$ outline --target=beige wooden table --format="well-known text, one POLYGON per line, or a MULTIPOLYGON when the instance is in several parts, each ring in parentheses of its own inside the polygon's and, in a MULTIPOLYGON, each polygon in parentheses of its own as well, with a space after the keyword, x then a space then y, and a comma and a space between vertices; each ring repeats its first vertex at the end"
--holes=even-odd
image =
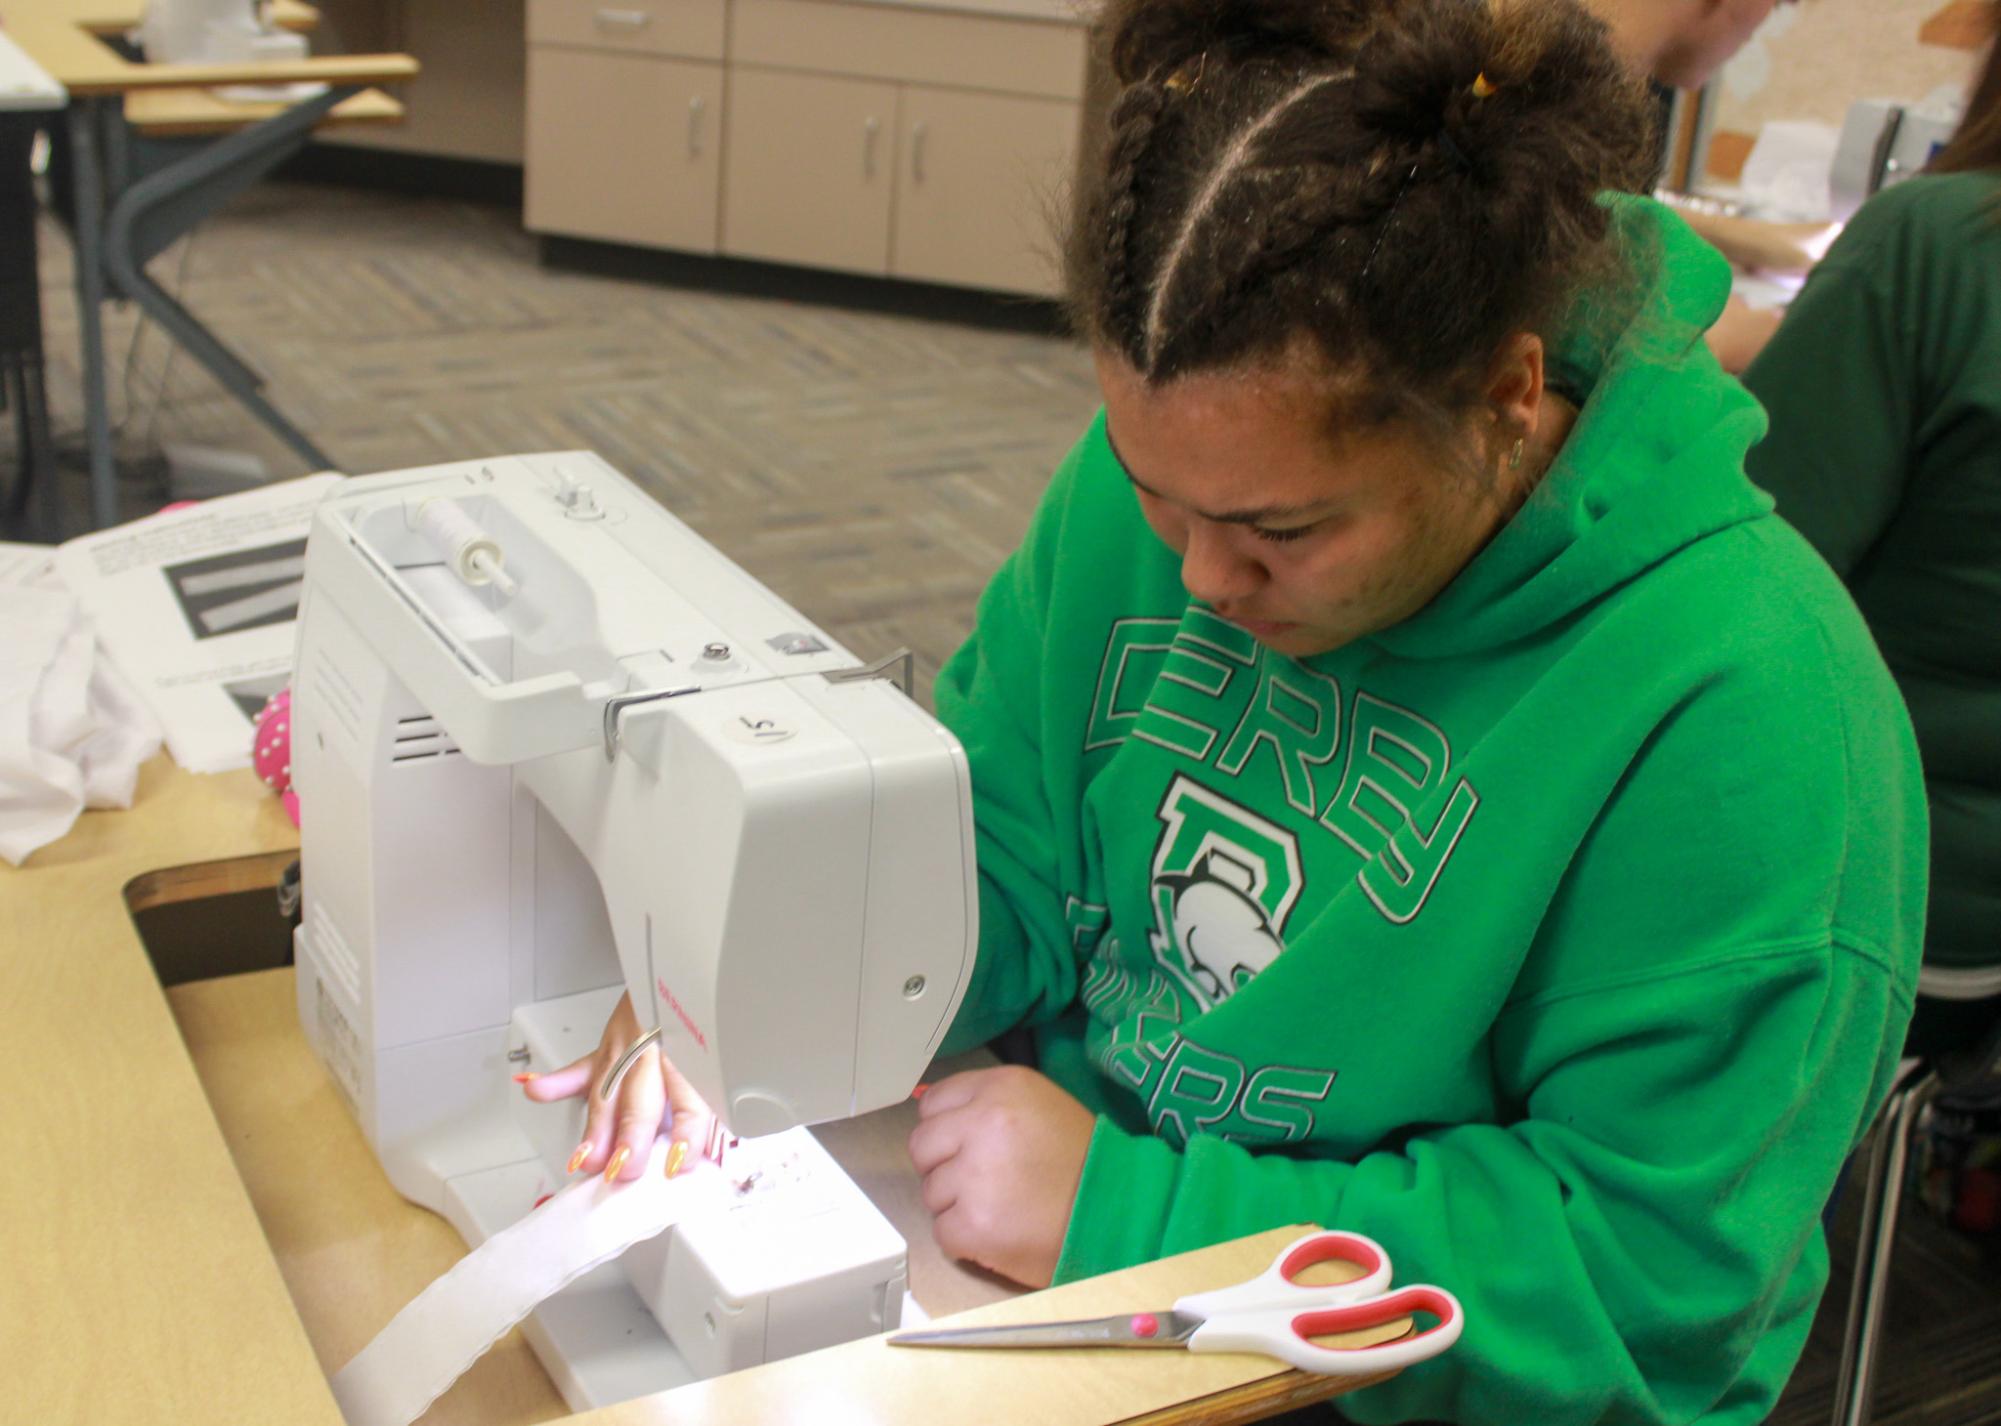
MULTIPOLYGON (((147 765, 131 812, 85 814, 74 831, 17 870, 0 865, 0 1034, 19 1079, 0 1103, 0 1220, 8 1230, 0 1331, 10 1369, 0 1393, 0 1419, 28 1422, 340 1424, 323 1372, 340 1363, 464 1249, 445 1222, 395 1196, 295 1027, 288 970, 160 989, 129 917, 125 887, 157 900, 196 876, 157 876, 158 869, 277 852, 296 845, 296 833, 251 774, 193 777, 160 758, 147 765)), ((1167 1353, 919 1353, 870 1339, 569 1419, 594 1426, 791 1420, 931 1423, 952 1420, 1034 1421, 1040 1426, 1141 1419, 1244 1420, 1336 1393, 1329 1384, 1258 1357, 1167 1353)), ((1290 1230, 1278 1231, 976 1310, 1002 1320, 1097 1314, 1163 1304, 1186 1292, 1241 1279, 1262 1268, 1290 1230)), ((938 1258, 916 1204, 915 1179, 899 1156, 907 1122, 894 1111, 834 1127, 831 1148, 911 1240, 914 1291, 936 1311, 995 1297, 995 1285, 938 1258)), ((563 1417, 564 1408, 519 1338, 511 1338, 436 1405, 425 1421, 529 1422, 563 1417)))
MULTIPOLYGON (((68 91, 70 230, 74 244, 81 366, 93 527, 108 527, 119 515, 100 307, 112 295, 130 299, 313 470, 335 465, 262 394, 262 379, 145 273, 145 263, 196 221, 294 151, 318 123, 395 121, 402 106, 370 85, 408 80, 419 70, 409 55, 325 56, 266 64, 177 64, 133 62, 111 43, 139 25, 147 0, 0 0, 0 19, 14 44, 68 91), (225 134, 199 155, 186 155, 135 180, 130 130, 164 135, 225 134), (215 86, 295 84, 318 84, 295 102, 273 105, 235 104, 207 92, 215 86)), ((317 21, 317 11, 294 0, 277 0, 279 23, 303 29, 317 21)))
MULTIPOLYGON (((250 83, 333 82, 356 79, 390 81, 414 77, 418 68, 415 60, 405 55, 332 56, 253 66, 202 64, 168 65, 130 61, 105 42, 135 29, 144 15, 146 0, 0 0, 0 17, 12 39, 73 96, 122 95, 145 89, 181 89, 250 83)), ((317 19, 317 10, 296 0, 276 0, 274 21, 287 28, 309 30, 317 19)))

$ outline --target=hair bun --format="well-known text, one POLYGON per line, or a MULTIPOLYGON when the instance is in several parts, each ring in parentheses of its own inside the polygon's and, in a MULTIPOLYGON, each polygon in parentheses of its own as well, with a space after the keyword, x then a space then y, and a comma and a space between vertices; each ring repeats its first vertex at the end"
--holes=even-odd
POLYGON ((1355 110, 1357 123, 1391 141, 1415 147, 1448 132, 1453 144, 1470 155, 1478 146, 1469 111, 1489 101, 1474 96, 1473 86, 1480 74, 1490 73, 1495 47, 1493 14, 1486 5, 1409 6, 1403 14, 1383 19, 1362 47, 1356 62, 1355 110))
POLYGON ((1116 78, 1128 85, 1154 75, 1166 77, 1208 53, 1235 65, 1265 60, 1298 62, 1309 66, 1347 62, 1383 9, 1383 0, 1111 0, 1098 17, 1101 33, 1110 36, 1109 55, 1116 78))
MULTIPOLYGON (((1449 166, 1490 176, 1504 169, 1547 162, 1546 145, 1585 134, 1602 122, 1608 95, 1638 86, 1608 43, 1604 22, 1572 5, 1519 5, 1498 9, 1487 4, 1425 3, 1384 8, 1356 59, 1355 121, 1383 139, 1413 151, 1435 143, 1449 166)), ((1651 145, 1624 143, 1629 154, 1604 164, 1621 145, 1581 143, 1580 154, 1602 147, 1596 182, 1603 187, 1637 186, 1643 179, 1651 145)), ((1646 122, 1651 115, 1643 106, 1635 115, 1646 122)))
POLYGON ((1065 257, 1072 310, 1091 341, 1119 354, 1149 381, 1289 356, 1304 337, 1358 394, 1342 398, 1346 419, 1372 422, 1425 411, 1441 420, 1481 400, 1487 361, 1514 332, 1557 332, 1586 282, 1624 292, 1626 252, 1610 241, 1602 191, 1636 182, 1653 164, 1653 107, 1584 0, 1112 0, 1099 34, 1125 83, 1100 165, 1085 174, 1065 257))

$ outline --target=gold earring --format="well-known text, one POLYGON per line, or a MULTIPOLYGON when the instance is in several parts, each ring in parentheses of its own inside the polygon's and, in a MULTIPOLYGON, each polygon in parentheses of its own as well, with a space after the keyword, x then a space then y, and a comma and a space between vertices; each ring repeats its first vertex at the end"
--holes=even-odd
POLYGON ((1511 448, 1508 460, 1508 470, 1513 471, 1519 469, 1524 458, 1525 444, 1525 438, 1518 438, 1511 448))

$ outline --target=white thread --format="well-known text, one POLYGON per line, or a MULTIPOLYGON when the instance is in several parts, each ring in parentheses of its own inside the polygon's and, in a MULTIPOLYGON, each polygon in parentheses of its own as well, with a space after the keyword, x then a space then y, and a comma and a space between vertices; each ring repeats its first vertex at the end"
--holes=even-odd
POLYGON ((450 568, 471 587, 492 584, 504 598, 512 598, 518 591, 518 584, 504 572, 504 557, 497 541, 490 536, 453 499, 433 498, 423 502, 418 511, 418 529, 432 542, 450 568))
POLYGON ((1176 239, 1169 250, 1148 309, 1145 330, 1145 364, 1150 371, 1157 357, 1160 343, 1160 325, 1178 268, 1196 232, 1225 185, 1236 175, 1256 140, 1294 105, 1314 90, 1336 81, 1342 75, 1320 75, 1302 82, 1251 125, 1224 155, 1188 211, 1176 239))

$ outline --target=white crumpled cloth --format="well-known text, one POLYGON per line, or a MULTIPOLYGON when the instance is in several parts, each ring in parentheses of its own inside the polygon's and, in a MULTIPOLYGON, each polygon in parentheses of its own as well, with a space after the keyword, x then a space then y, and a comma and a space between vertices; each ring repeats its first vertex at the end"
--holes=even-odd
POLYGON ((65 835, 85 807, 130 807, 140 765, 160 750, 162 733, 154 717, 103 654, 76 598, 58 589, 0 583, 0 727, 0 856, 17 866, 34 850, 65 835))

